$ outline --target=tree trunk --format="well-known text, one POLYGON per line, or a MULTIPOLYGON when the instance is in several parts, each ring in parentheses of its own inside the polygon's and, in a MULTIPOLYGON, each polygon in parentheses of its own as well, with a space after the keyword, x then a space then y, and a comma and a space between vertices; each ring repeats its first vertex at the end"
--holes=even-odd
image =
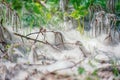
MULTIPOLYGON (((60 9, 63 13, 67 13, 68 6, 69 0, 60 0, 60 9)), ((68 17, 64 15, 63 17, 64 21, 67 21, 68 19, 68 17)))

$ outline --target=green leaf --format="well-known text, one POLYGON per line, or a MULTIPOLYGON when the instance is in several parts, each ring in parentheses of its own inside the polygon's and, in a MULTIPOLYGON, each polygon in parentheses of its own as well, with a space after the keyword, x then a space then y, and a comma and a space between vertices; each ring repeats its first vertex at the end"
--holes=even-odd
POLYGON ((118 69, 115 67, 113 67, 113 73, 116 77, 117 76, 120 74, 118 69))
POLYGON ((50 20, 52 17, 50 13, 46 13, 46 16, 47 20, 50 20))
POLYGON ((22 5, 23 5, 21 0, 13 0, 12 3, 12 8, 16 10, 18 10, 22 9, 22 5))
POLYGON ((78 73, 81 74, 85 73, 85 69, 81 67, 78 68, 78 73))
POLYGON ((37 3, 33 3, 33 10, 36 14, 40 14, 42 12, 42 8, 40 4, 36 2, 37 3))
POLYGON ((97 74, 98 70, 94 70, 94 73, 93 71, 92 75, 97 76, 97 74))

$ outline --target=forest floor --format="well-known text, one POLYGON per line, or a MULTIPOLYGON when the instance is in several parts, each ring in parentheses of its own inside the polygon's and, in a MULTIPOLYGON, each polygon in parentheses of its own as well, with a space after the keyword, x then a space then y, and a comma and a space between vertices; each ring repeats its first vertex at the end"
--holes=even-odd
MULTIPOLYGON (((58 30, 54 31, 47 29, 41 29, 40 35, 36 34, 32 34, 28 35, 29 39, 26 39, 26 34, 39 32, 39 28, 33 28, 31 31, 27 29, 29 28, 25 28, 17 32, 21 35, 18 35, 13 34, 13 39, 14 43, 9 45, 8 48, 9 59, 4 58, 0 58, 1 61, 0 66, 0 80, 114 80, 120 80, 119 72, 120 72, 119 60, 120 58, 120 43, 118 42, 112 43, 108 40, 105 40, 105 39, 107 35, 102 35, 96 38, 94 38, 88 37, 89 33, 87 33, 83 36, 79 34, 81 33, 75 29, 67 30, 58 30), (21 37, 24 39, 19 38, 21 37), (34 40, 30 40, 30 39, 33 39, 34 40), (25 36, 20 36, 23 35, 25 36)), ((13 33, 12 29, 7 29, 12 33, 13 33)), ((0 55, 4 55, 1 52, 0 55)))

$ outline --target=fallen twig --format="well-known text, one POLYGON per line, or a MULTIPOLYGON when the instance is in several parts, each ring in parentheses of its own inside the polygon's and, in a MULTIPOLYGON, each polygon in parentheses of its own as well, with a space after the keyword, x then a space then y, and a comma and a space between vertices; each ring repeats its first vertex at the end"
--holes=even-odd
POLYGON ((13 33, 16 35, 30 40, 39 42, 45 44, 46 44, 46 42, 34 39, 20 34, 16 33, 13 33))
POLYGON ((51 44, 47 41, 44 42, 44 41, 37 40, 23 35, 17 33, 13 33, 16 35, 30 40, 38 42, 49 45, 53 48, 59 51, 61 51, 59 49, 51 44))
MULTIPOLYGON (((73 64, 75 65, 70 66, 65 68, 57 69, 53 71, 52 72, 55 72, 63 70, 68 69, 75 67, 83 61, 85 60, 85 58, 81 60, 76 63, 73 64)), ((51 72, 50 72, 50 73, 51 73, 51 72)))

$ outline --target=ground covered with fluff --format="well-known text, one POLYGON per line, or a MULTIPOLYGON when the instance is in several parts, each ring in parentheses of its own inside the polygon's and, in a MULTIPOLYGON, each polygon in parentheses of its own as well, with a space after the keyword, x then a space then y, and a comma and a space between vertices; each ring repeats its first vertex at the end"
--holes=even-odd
MULTIPOLYGON (((0 80, 119 80, 120 78, 119 74, 120 70, 119 62, 120 56, 120 48, 119 50, 120 45, 119 41, 115 40, 116 41, 112 42, 108 39, 106 39, 107 35, 105 34, 101 35, 97 38, 89 37, 89 32, 85 32, 87 33, 83 35, 79 34, 81 33, 75 29, 63 30, 54 30, 42 28, 35 28, 31 30, 26 30, 29 28, 24 28, 17 33, 12 31, 12 29, 8 29, 9 33, 10 31, 10 36, 7 35, 6 38, 11 42, 5 47, 3 47, 3 44, 0 44, 1 49, 0 56, 0 80), (2 51, 6 50, 7 51, 3 52, 2 51)), ((5 35, 8 33, 4 34, 5 35)))

